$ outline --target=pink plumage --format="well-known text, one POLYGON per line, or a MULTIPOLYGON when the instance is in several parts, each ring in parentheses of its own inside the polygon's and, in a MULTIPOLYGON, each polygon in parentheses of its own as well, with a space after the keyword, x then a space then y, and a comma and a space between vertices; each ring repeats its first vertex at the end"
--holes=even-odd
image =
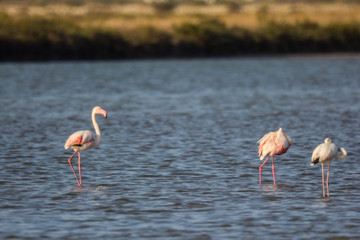
POLYGON ((94 107, 92 111, 92 121, 95 131, 95 135, 92 131, 86 130, 82 131, 78 131, 69 136, 64 146, 65 149, 68 149, 70 147, 74 149, 74 153, 72 155, 68 160, 69 163, 72 169, 78 184, 78 186, 82 186, 81 179, 81 172, 80 155, 80 151, 83 151, 90 148, 96 147, 100 143, 101 139, 101 135, 100 130, 96 121, 95 115, 100 114, 107 118, 107 112, 99 107, 94 107), (76 153, 78 153, 78 163, 79 179, 71 163, 72 158, 73 158, 76 153))
POLYGON ((95 142, 96 138, 96 135, 92 132, 88 130, 83 130, 85 131, 79 131, 74 133, 70 136, 69 137, 65 144, 64 148, 67 149, 70 147, 75 148, 81 149, 82 150, 80 151, 85 150, 91 147, 91 143, 95 142))
POLYGON ((290 137, 280 128, 277 132, 270 132, 264 135, 258 142, 259 145, 258 150, 260 160, 262 160, 268 155, 267 159, 264 162, 259 168, 260 184, 261 186, 261 176, 262 168, 271 156, 272 158, 272 166, 274 185, 276 185, 275 176, 274 159, 274 155, 280 155, 286 153, 289 148, 292 144, 292 141, 290 137))

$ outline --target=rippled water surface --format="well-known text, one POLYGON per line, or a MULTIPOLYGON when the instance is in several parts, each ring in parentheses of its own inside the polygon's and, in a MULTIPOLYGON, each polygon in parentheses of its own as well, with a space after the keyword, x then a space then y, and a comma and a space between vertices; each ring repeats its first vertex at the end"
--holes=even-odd
POLYGON ((0 239, 20 239, 292 239, 309 239, 317 237, 321 239, 360 239, 360 233, 360 131, 360 57, 321 57, 258 58, 154 61, 35 63, 9 63, 0 65, 0 127, 1 131, 0 160, 0 239), (81 153, 83 187, 79 188, 67 160, 73 152, 63 148, 66 139, 73 132, 92 128, 90 111, 97 104, 108 111, 108 120, 99 115, 97 119, 102 131, 102 142, 98 147, 81 153), (261 163, 257 155, 257 142, 265 133, 283 128, 295 142, 285 155, 275 157, 277 187, 273 187, 270 161, 263 168, 263 187, 259 187, 258 168, 261 163), (348 156, 345 160, 332 162, 331 166, 329 199, 322 199, 321 166, 309 167, 312 150, 329 136, 339 146, 346 148, 348 156))

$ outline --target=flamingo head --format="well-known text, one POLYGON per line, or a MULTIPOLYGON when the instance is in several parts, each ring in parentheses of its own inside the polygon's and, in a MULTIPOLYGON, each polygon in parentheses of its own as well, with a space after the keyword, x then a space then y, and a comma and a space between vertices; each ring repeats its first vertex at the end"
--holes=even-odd
POLYGON ((104 116, 106 119, 107 117, 107 112, 103 109, 97 106, 93 108, 93 113, 96 114, 100 114, 104 116))
POLYGON ((329 138, 327 138, 323 141, 326 143, 331 143, 333 141, 329 138))

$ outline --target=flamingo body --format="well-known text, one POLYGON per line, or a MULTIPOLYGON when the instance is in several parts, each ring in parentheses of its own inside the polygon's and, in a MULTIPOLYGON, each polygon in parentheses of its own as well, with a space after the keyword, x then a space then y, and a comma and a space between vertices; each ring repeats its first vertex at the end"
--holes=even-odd
POLYGON ((67 149, 70 147, 74 149, 76 151, 82 151, 96 146, 95 144, 96 136, 94 133, 88 130, 84 130, 82 131, 78 131, 69 136, 69 137, 65 144, 64 148, 67 149))
POLYGON ((324 168, 323 164, 326 163, 328 164, 327 181, 326 185, 327 187, 327 195, 329 198, 329 178, 330 164, 333 159, 336 158, 340 160, 344 159, 347 155, 347 151, 343 148, 339 148, 334 144, 330 138, 326 138, 323 143, 318 145, 314 150, 312 154, 310 165, 312 166, 318 163, 321 163, 322 167, 322 175, 323 193, 323 197, 325 197, 325 193, 324 172, 324 168), (339 150, 342 154, 340 155, 338 154, 339 150))
POLYGON ((94 107, 92 111, 92 120, 94 128, 96 133, 95 134, 91 131, 88 130, 78 131, 70 135, 66 142, 64 146, 65 149, 68 149, 70 146, 74 151, 74 152, 70 158, 69 157, 68 161, 72 169, 78 184, 78 186, 81 186, 81 172, 80 155, 80 151, 82 151, 95 147, 100 144, 101 139, 101 135, 100 130, 96 121, 95 115, 100 114, 107 118, 107 112, 99 107, 94 107), (77 152, 78 154, 78 163, 79 179, 71 163, 72 158, 74 157, 77 152))
POLYGON ((279 128, 279 130, 275 132, 270 132, 264 135, 258 142, 259 145, 258 150, 260 160, 262 160, 267 156, 268 156, 266 160, 264 162, 259 168, 259 172, 260 184, 261 186, 261 176, 262 168, 270 157, 272 157, 272 166, 274 185, 276 185, 275 177, 274 158, 275 155, 280 155, 286 153, 289 148, 292 144, 292 139, 281 129, 283 128, 279 128))

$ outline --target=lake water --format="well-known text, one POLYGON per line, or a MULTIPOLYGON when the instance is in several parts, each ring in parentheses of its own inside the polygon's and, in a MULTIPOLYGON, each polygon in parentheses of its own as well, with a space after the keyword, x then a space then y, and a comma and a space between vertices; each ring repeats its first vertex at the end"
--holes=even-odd
MULTIPOLYGON (((214 239, 360 239, 360 169, 359 165, 360 121, 360 56, 304 56, 259 58, 97 62, 34 63, 0 63, 0 138, 0 239, 6 239, 214 239), (98 114, 97 120, 102 131, 102 142, 98 147, 81 153, 83 187, 79 188, 67 160, 72 153, 72 149, 64 150, 63 146, 68 136, 78 130, 93 129, 90 117, 91 110, 96 104, 108 111, 108 120, 98 114), (257 142, 266 132, 275 131, 281 126, 295 142, 286 154, 275 157, 276 181, 278 185, 273 187, 271 165, 270 161, 263 167, 263 187, 259 187, 257 142), (348 151, 348 157, 341 161, 333 161, 330 170, 330 199, 322 199, 321 165, 310 166, 311 151, 327 137, 332 138, 334 143, 348 151)), ((76 169, 77 159, 72 161, 76 169)))

